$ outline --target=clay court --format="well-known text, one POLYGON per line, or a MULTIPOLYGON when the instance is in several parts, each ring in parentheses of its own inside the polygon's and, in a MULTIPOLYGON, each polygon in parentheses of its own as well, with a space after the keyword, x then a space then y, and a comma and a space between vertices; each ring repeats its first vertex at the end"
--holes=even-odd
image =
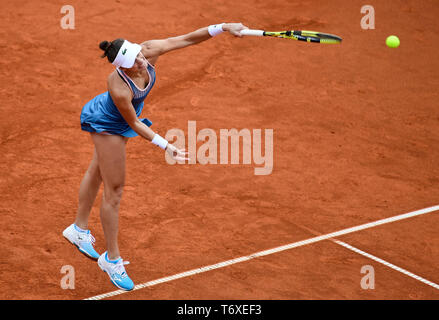
MULTIPOLYGON (((196 0, 145 1, 129 0, 103 1, 32 1, 3 2, 0 17, 1 76, 0 161, 0 266, 1 299, 248 299, 439 299, 439 175, 439 62, 437 58, 439 43, 438 25, 439 7, 436 0, 361 1, 357 0, 262 1, 196 0), (153 120, 152 129, 164 136, 172 127, 187 131, 188 121, 196 121, 198 129, 274 129, 272 174, 255 176, 255 165, 167 164, 162 151, 138 136, 127 143, 127 179, 121 204, 119 242, 122 256, 131 263, 126 268, 137 287, 135 291, 119 293, 96 263, 86 258, 62 237, 62 231, 73 222, 77 207, 79 185, 94 152, 90 135, 80 129, 79 117, 83 104, 107 89, 105 80, 114 67, 100 57, 99 42, 121 37, 136 42, 179 35, 220 22, 241 22, 253 29, 277 30, 314 30, 341 35, 342 45, 321 45, 282 39, 248 37, 236 38, 226 33, 198 45, 166 54, 156 63, 157 81, 145 103, 142 116, 153 120), (262 256, 249 255, 412 212, 413 216, 306 243, 262 256), (362 5, 374 5, 376 17, 376 30, 363 30, 360 25, 362 5), (61 7, 67 3, 75 8, 75 30, 65 30, 60 27, 61 7), (75 290, 63 290, 60 285, 63 265, 75 267, 75 290), (375 268, 375 288, 366 290, 361 287, 363 265, 375 268), (384 40, 393 33, 402 40, 399 49, 389 49, 384 40), (184 277, 167 278, 190 270, 197 270, 184 277), (198 269, 224 263, 222 267, 198 269), (428 212, 415 214, 426 207, 428 212)), ((102 186, 89 221, 98 253, 106 250, 99 215, 102 186)))

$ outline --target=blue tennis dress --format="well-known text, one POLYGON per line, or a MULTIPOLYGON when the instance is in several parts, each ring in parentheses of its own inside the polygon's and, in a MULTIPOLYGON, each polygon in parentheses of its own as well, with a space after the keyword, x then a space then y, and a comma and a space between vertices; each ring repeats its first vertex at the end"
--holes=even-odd
MULTIPOLYGON (((108 91, 97 96, 84 105, 80 116, 81 128, 84 131, 100 133, 102 132, 112 134, 120 135, 126 137, 136 137, 137 133, 129 126, 120 113, 113 101, 108 91)), ((147 70, 149 77, 149 82, 146 88, 142 90, 136 86, 132 80, 121 70, 118 68, 116 69, 118 74, 129 86, 133 94, 133 98, 131 101, 136 113, 137 117, 139 117, 142 111, 144 105, 144 101, 154 85, 156 77, 156 75, 154 67, 148 63, 147 70)), ((149 127, 153 124, 148 118, 138 119, 149 127)))

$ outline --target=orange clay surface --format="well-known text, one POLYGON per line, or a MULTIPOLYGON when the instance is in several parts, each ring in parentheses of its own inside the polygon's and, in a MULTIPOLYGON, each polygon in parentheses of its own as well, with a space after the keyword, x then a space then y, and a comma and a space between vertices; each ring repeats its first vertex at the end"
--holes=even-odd
MULTIPOLYGON (((80 130, 79 116, 83 104, 106 90, 106 77, 114 68, 100 57, 99 42, 120 37, 136 42, 179 35, 219 22, 241 22, 252 28, 271 30, 314 30, 342 35, 342 45, 322 45, 277 39, 248 37, 240 39, 225 33, 204 43, 161 56, 157 63, 157 82, 146 101, 142 116, 153 120, 153 129, 162 135, 174 127, 187 131, 188 120, 197 121, 197 129, 274 129, 274 168, 271 175, 254 176, 254 165, 168 165, 159 148, 137 136, 128 142, 126 184, 120 210, 120 246, 123 259, 131 261, 126 270, 137 284, 316 236, 310 230, 323 234, 439 204, 438 32, 438 0, 372 1, 376 12, 376 30, 360 29, 362 0, 267 1, 189 0, 149 1, 122 0, 110 1, 69 1, 75 7, 75 30, 64 30, 60 27, 61 9, 65 1, 3 1, 0 16, 0 113, 0 299, 81 299, 116 290, 95 262, 87 259, 62 237, 62 230, 73 222, 76 211, 79 185, 92 157, 93 147, 89 134, 80 130), (62 265, 75 267, 75 290, 63 290, 60 286, 62 265), (393 33, 402 40, 399 49, 387 49, 384 39, 393 33)), ((439 299, 438 290, 329 241, 324 241, 113 297, 112 299, 439 299), (376 273, 375 290, 361 290, 361 266, 372 265, 376 273)), ((339 237, 345 242, 439 284, 439 214, 432 213, 339 237)), ((97 240, 96 249, 102 253, 105 249, 99 214, 102 186, 88 224, 97 240)))

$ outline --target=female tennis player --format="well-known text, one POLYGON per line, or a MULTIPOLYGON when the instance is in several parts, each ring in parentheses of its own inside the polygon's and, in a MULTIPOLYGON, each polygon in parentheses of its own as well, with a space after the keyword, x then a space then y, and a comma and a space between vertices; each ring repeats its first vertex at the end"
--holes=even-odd
POLYGON ((81 113, 81 129, 90 133, 94 146, 94 155, 80 185, 79 192, 79 202, 75 222, 63 231, 63 235, 87 257, 98 260, 99 267, 108 274, 112 283, 119 288, 125 290, 132 290, 135 286, 123 267, 129 262, 124 262, 120 255, 118 245, 118 214, 125 178, 125 148, 128 138, 140 136, 165 150, 176 160, 188 160, 185 150, 180 150, 149 128, 152 123, 147 119, 139 119, 145 99, 154 85, 156 77, 154 66, 159 56, 170 51, 197 44, 226 31, 237 37, 241 37, 240 31, 248 28, 240 23, 223 23, 202 28, 187 34, 166 39, 145 41, 139 45, 123 39, 117 39, 111 42, 103 41, 99 46, 104 52, 103 56, 117 68, 107 78, 108 91, 95 97, 84 106, 81 113), (107 251, 100 255, 94 249, 95 240, 88 229, 88 218, 102 181, 104 185, 100 216, 105 238, 107 251))

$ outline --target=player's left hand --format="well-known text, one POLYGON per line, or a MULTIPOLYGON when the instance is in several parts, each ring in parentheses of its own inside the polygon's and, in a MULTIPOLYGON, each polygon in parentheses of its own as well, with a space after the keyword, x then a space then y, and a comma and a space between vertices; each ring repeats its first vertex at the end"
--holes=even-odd
POLYGON ((173 145, 169 143, 168 144, 166 148, 166 151, 174 160, 181 161, 189 160, 188 154, 189 153, 184 150, 186 149, 179 149, 173 145))

